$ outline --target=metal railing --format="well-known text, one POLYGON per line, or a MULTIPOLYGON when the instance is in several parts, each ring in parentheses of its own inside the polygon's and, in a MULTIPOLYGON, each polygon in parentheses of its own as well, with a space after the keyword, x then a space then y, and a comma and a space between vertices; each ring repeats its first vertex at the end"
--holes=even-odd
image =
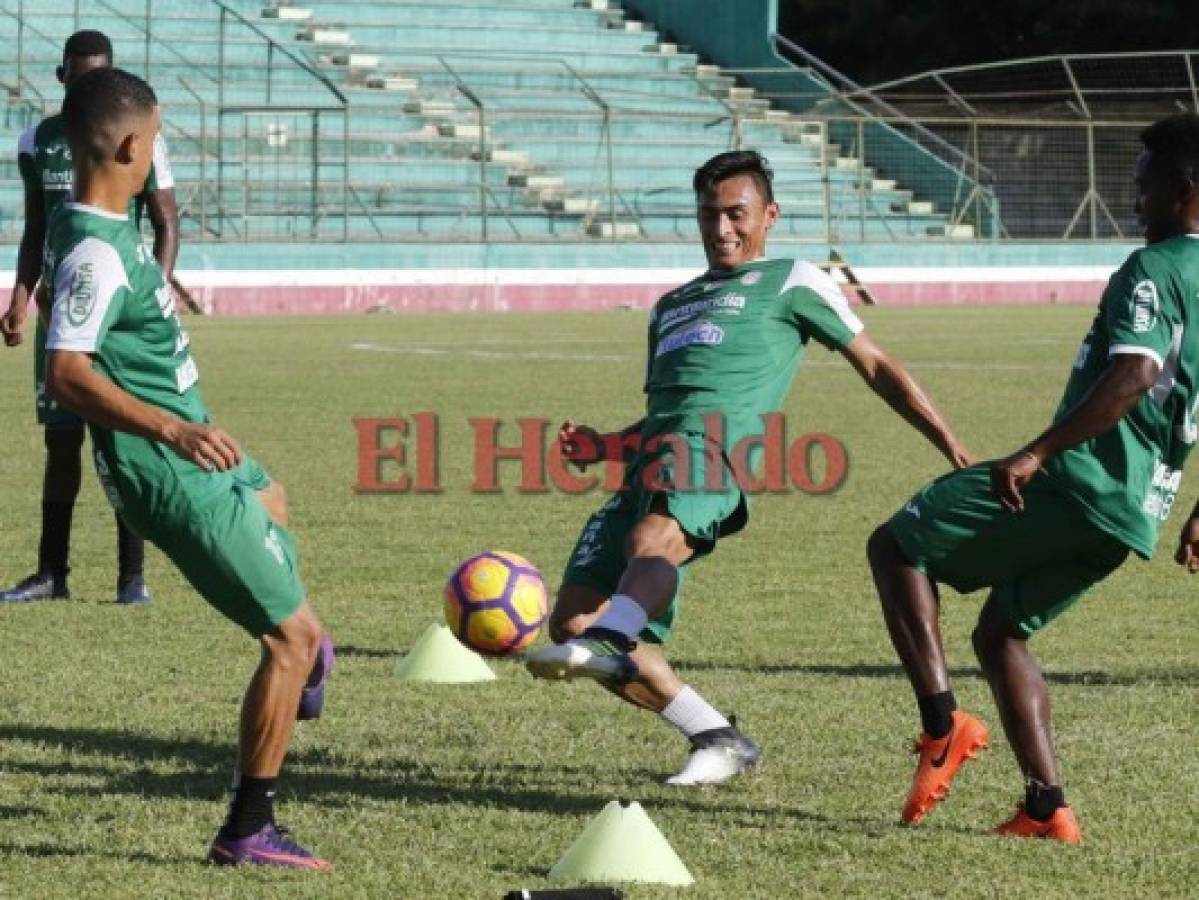
POLYGON ((996 173, 995 190, 1002 206, 1007 235, 1019 238, 1126 238, 1140 231, 1133 209, 1132 165, 1139 151, 1139 132, 1152 121, 1182 111, 1199 111, 1199 51, 1175 51, 1057 55, 938 69, 870 87, 867 96, 854 96, 855 101, 869 106, 875 97, 926 123, 930 129, 985 160, 996 173))
POLYGON ((883 98, 893 108, 900 108, 910 115, 952 117, 1048 116, 1059 119, 1149 119, 1184 110, 1199 111, 1199 89, 1195 75, 1199 66, 1199 51, 1073 54, 1027 58, 933 70, 875 85, 853 98, 867 107, 873 104, 870 97, 883 98))
MULTIPOLYGON (((64 28, 99 11, 124 23, 137 35, 142 65, 156 74, 162 92, 178 81, 182 104, 166 107, 166 125, 179 170, 194 172, 194 185, 180 179, 185 232, 198 240, 345 240, 359 238, 484 241, 621 239, 638 235, 690 241, 696 233, 688 167, 725 148, 771 145, 784 215, 777 237, 817 241, 1024 237, 1105 239, 1134 233, 1129 171, 1141 119, 1103 119, 1094 115, 1107 102, 1090 64, 1071 58, 1057 67, 1072 72, 1070 116, 1012 118, 986 115, 987 101, 953 69, 932 73, 944 99, 935 115, 912 101, 910 85, 861 88, 813 58, 805 60, 820 81, 791 68, 751 102, 736 98, 726 89, 760 70, 693 76, 684 88, 659 82, 689 77, 664 71, 642 86, 625 87, 614 72, 581 71, 572 61, 551 53, 443 51, 403 72, 419 82, 414 90, 354 94, 354 105, 329 72, 355 85, 347 47, 308 55, 281 42, 223 0, 209 0, 202 42, 164 40, 153 0, 76 0, 60 15, 64 28), (807 112, 765 116, 766 102, 773 112, 803 106, 807 112), (305 91, 304 103, 286 102, 305 91)), ((17 80, 8 88, 10 109, 24 118, 45 107, 45 98, 22 68, 33 57, 42 65, 61 40, 19 14, 34 8, 31 0, 8 0, 0 12, 16 18, 17 80)), ((1190 54, 1164 54, 1151 65, 1170 68, 1190 103, 1196 100, 1190 54)), ((780 39, 780 47, 805 61, 802 50, 780 39)))

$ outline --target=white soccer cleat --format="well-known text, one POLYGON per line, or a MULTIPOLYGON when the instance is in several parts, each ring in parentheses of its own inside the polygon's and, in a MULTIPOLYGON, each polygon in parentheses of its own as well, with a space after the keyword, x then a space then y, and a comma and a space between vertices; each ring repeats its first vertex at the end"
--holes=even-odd
POLYGON ((666 780, 666 784, 677 786, 688 786, 702 784, 720 784, 754 767, 760 759, 760 750, 757 745, 733 726, 703 732, 691 738, 692 749, 681 771, 666 780))
POLYGON ((621 635, 606 631, 601 635, 590 636, 584 635, 561 644, 542 648, 531 652, 526 659, 526 668, 535 678, 554 679, 589 678, 600 681, 626 682, 636 677, 638 668, 629 655, 633 642, 621 635))

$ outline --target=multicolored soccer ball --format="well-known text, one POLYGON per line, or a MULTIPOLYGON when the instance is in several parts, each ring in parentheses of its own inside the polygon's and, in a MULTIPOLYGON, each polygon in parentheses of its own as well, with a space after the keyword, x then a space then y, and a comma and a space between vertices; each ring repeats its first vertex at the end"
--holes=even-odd
POLYGON ((547 616, 547 593, 540 571, 521 555, 505 551, 488 551, 472 557, 461 563, 450 577, 445 588, 444 607, 447 624, 461 642, 480 653, 492 656, 503 656, 519 653, 534 642, 547 616))

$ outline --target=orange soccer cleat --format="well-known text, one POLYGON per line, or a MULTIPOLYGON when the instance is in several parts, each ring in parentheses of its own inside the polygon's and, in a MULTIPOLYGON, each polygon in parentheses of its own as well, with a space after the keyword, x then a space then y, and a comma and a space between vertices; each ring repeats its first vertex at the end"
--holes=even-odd
POLYGON ((1046 838, 1060 841, 1067 844, 1076 845, 1081 844, 1081 830, 1070 806, 1058 807, 1048 821, 1040 821, 1031 817, 1020 804, 1013 818, 994 828, 994 834, 1018 837, 1046 838))
POLYGON ((937 740, 922 732, 913 750, 920 755, 912 786, 901 813, 902 820, 909 824, 916 824, 934 808, 935 804, 947 796, 952 780, 964 761, 977 758, 979 751, 989 746, 986 726, 977 718, 961 710, 955 710, 952 715, 952 727, 950 733, 937 740))

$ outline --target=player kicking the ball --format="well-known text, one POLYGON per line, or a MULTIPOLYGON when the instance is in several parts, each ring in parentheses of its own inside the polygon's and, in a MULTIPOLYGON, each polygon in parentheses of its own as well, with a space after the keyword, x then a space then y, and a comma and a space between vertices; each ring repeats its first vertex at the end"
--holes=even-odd
POLYGON ((767 235, 779 216, 766 161, 755 151, 736 151, 714 156, 694 174, 698 219, 709 271, 660 299, 650 314, 646 417, 618 433, 600 436, 594 429, 566 423, 559 437, 567 457, 581 464, 623 456, 628 463, 624 488, 589 519, 569 560, 549 625, 555 645, 531 653, 526 666, 538 678, 595 678, 631 704, 658 713, 690 740, 691 753, 671 784, 719 783, 756 764, 760 750, 734 724, 678 678, 656 646, 666 639, 675 620, 683 566, 714 551, 718 538, 737 532, 748 522, 748 504, 728 455, 742 439, 764 433, 763 415, 778 411, 811 339, 843 354, 871 388, 936 446, 957 467, 970 460, 941 416, 907 372, 868 337, 835 283, 814 265, 797 260, 764 258, 767 235), (725 439, 714 441, 709 424, 713 415, 724 419, 725 439))
POLYGON ((263 654, 245 695, 240 722, 239 777, 227 820, 211 845, 209 860, 219 864, 257 863, 317 870, 328 867, 275 826, 273 811, 275 785, 296 719, 319 716, 334 648, 304 597, 293 541, 286 528, 287 510, 284 492, 225 432, 211 424, 197 386, 198 373, 162 272, 127 216, 129 201, 145 183, 160 122, 156 97, 145 81, 120 70, 100 67, 77 79, 67 93, 62 113, 74 163, 75 201, 64 203, 48 224, 45 279, 53 301, 48 338, 47 387, 54 398, 90 423, 98 475, 111 503, 129 526, 158 546, 217 610, 260 640, 263 654))
MULTIPOLYGON (((1149 245, 1135 252, 1109 281, 1051 427, 1011 456, 951 474, 929 484, 869 539, 869 555, 890 636, 915 691, 922 722, 917 770, 901 818, 917 823, 944 797, 960 765, 987 744, 987 730, 977 718, 955 707, 938 625, 940 581, 963 593, 991 587, 973 635, 973 644, 1026 784, 1025 800, 996 833, 1079 842, 1082 834, 1063 793, 1051 737, 1049 699, 1045 682, 1026 641, 1124 562, 1130 550, 1149 559, 1179 486, 1181 468, 1199 433, 1195 418, 1199 372, 1199 264, 1199 118, 1188 114, 1160 121, 1142 134, 1144 149, 1135 170, 1139 211, 1149 245)), ((1199 569, 1199 507, 1184 526, 1177 559, 1192 571, 1199 569)))

